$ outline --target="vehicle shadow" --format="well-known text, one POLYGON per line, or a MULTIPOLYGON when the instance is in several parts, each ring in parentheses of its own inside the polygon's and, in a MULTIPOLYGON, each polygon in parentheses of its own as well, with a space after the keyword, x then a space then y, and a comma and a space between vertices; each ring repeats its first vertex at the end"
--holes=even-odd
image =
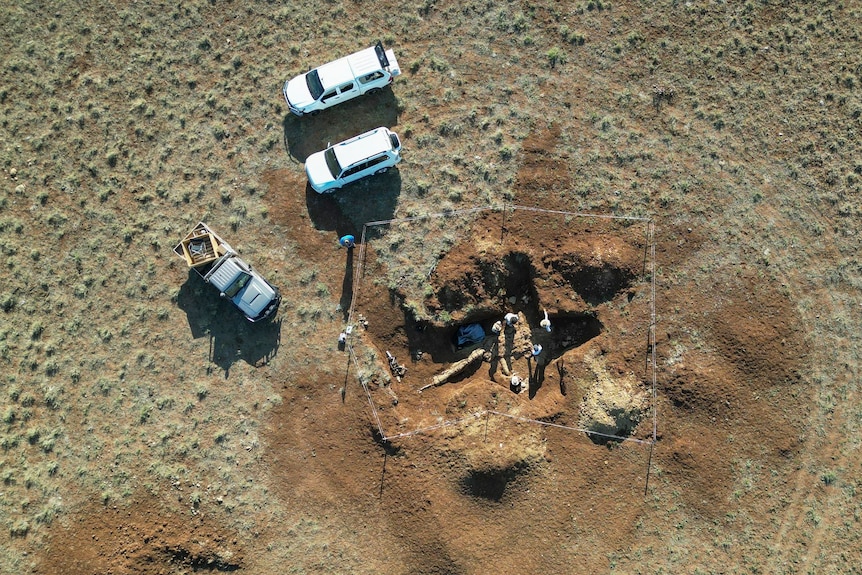
POLYGON ((393 219, 401 191, 402 183, 400 172, 396 167, 383 174, 368 177, 348 185, 336 192, 329 194, 320 194, 313 190, 310 185, 306 184, 306 203, 312 224, 317 230, 336 231, 339 237, 348 234, 354 235, 359 242, 364 223, 393 219))
POLYGON ((329 109, 321 111, 318 115, 298 117, 288 112, 283 120, 284 144, 289 156, 303 164, 311 154, 326 148, 331 144, 339 142, 372 129, 383 126, 390 128, 397 125, 398 117, 397 100, 390 86, 375 94, 364 95, 329 109))
POLYGON ((177 299, 178 307, 185 312, 193 339, 208 338, 207 359, 223 371, 226 379, 229 375, 229 370, 236 361, 244 361, 250 365, 257 367, 265 365, 275 356, 280 345, 281 319, 276 319, 254 324, 248 322, 238 310, 227 300, 218 296, 216 290, 205 284, 193 270, 189 270, 189 275, 185 283, 181 286, 177 299))

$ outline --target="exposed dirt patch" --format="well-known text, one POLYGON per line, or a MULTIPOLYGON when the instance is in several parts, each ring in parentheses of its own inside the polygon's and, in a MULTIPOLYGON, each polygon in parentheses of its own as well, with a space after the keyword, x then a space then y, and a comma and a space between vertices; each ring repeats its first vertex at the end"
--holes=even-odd
POLYGON ((562 221, 548 214, 513 215, 492 214, 476 223, 474 236, 455 246, 437 266, 430 278, 437 296, 426 304, 431 311, 445 309, 456 317, 470 315, 463 310, 473 308, 497 312, 508 307, 522 310, 538 325, 541 310, 546 309, 556 315, 584 313, 588 309, 610 300, 633 284, 644 271, 644 244, 633 233, 622 237, 604 222, 593 220, 562 221))
POLYGON ((165 511, 160 502, 149 496, 140 496, 129 505, 117 506, 110 505, 78 513, 66 524, 56 530, 48 543, 45 555, 39 566, 39 573, 65 575, 101 573, 120 575, 131 574, 154 575, 164 573, 215 573, 239 571, 245 564, 244 551, 235 538, 220 527, 217 521, 200 516, 194 517, 165 511))
MULTIPOLYGON (((428 288, 418 313, 415 295, 396 288, 383 290, 374 278, 387 276, 372 241, 366 246, 363 281, 356 304, 357 316, 366 320, 358 328, 380 362, 388 353, 406 366, 406 375, 399 379, 382 363, 368 382, 385 432, 389 436, 448 421, 462 421, 432 434, 434 446, 449 460, 458 462, 457 487, 467 498, 496 503, 509 500, 547 471, 547 434, 540 425, 520 423, 524 417, 574 429, 581 427, 608 435, 650 437, 652 425, 638 431, 638 424, 649 410, 648 399, 651 382, 645 360, 649 317, 649 290, 645 282, 647 247, 646 223, 577 217, 539 211, 509 210, 483 213, 428 274, 428 288), (485 338, 463 347, 456 346, 459 327, 479 324, 485 338), (479 358, 437 384, 437 377, 478 354, 479 358), (501 413, 477 421, 475 415, 486 410, 501 413), (513 325, 506 325, 504 314, 518 316, 513 325)), ((572 431, 556 448, 565 451, 584 438, 572 431)), ((371 357, 359 349, 360 362, 371 357)))
POLYGON ((587 390, 581 405, 580 426, 594 433, 590 438, 597 443, 607 443, 607 436, 623 437, 630 436, 645 415, 647 404, 648 390, 631 374, 614 377, 610 376, 602 361, 595 358, 593 354, 587 354, 584 361, 594 377, 584 385, 587 390))
POLYGON ((800 361, 806 354, 801 328, 794 319, 795 314, 787 297, 779 293, 775 293, 757 276, 751 272, 741 275, 738 291, 730 305, 710 317, 710 330, 720 355, 731 363, 750 384, 761 389, 777 386, 791 386, 801 382, 800 361))
MULTIPOLYGON (((409 429, 470 416, 474 410, 489 409, 619 436, 650 437, 652 422, 642 425, 651 409, 648 335, 649 289, 644 280, 648 264, 645 228, 600 219, 566 218, 539 212, 488 213, 476 219, 468 238, 453 247, 428 275, 432 291, 425 301, 430 318, 417 318, 409 295, 396 290, 362 289, 356 310, 369 319, 366 333, 381 358, 387 351, 404 361, 408 370, 404 381, 373 380, 370 388, 387 392, 379 398, 386 433, 403 433, 409 429), (526 324, 529 343, 540 343, 543 355, 538 362, 528 353, 519 353, 510 370, 529 374, 528 394, 511 389, 508 373, 489 361, 505 339, 491 330, 507 312, 518 313, 526 324), (448 366, 465 358, 472 348, 460 350, 452 342, 459 326, 478 322, 488 336, 478 346, 486 350, 485 362, 473 364, 444 384, 417 394, 416 390, 448 366), (546 311, 553 327, 551 333, 539 327, 546 311)), ((768 403, 763 398, 776 396, 775 384, 797 385, 804 349, 791 303, 770 282, 741 273, 737 285, 724 285, 705 296, 662 290, 660 307, 678 311, 659 328, 659 439, 656 455, 666 473, 685 482, 686 500, 696 509, 719 514, 733 488, 734 460, 747 457, 755 450, 754 444, 726 445, 726 432, 767 441, 772 454, 785 462, 798 448, 788 409, 794 400, 785 394, 768 403), (702 334, 702 343, 681 342, 676 334, 680 330, 702 334), (671 439, 670 450, 661 447, 665 439, 671 439)), ((507 486, 523 474, 536 472, 528 449, 498 463, 467 464, 460 484, 466 494, 497 501, 504 497, 507 486)), ((658 241, 659 257, 684 260, 704 245, 696 231, 684 229, 658 241)), ((533 157, 518 176, 525 187, 532 173, 540 179, 548 167, 533 157)), ((449 452, 459 453, 457 433, 436 437, 449 452)), ((371 248, 365 274, 373 278, 379 267, 371 248)), ((542 138, 538 135, 527 148, 537 154, 542 138)), ((466 446, 459 459, 476 450, 466 446)))

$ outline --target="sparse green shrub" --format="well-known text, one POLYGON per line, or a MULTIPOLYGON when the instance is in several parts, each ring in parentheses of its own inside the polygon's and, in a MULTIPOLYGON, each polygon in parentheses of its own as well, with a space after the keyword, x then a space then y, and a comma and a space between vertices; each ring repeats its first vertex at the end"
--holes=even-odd
POLYGON ((438 133, 442 136, 460 136, 463 131, 463 128, 461 124, 452 124, 447 121, 443 121, 438 128, 438 133))
POLYGON ((0 298, 0 309, 7 313, 12 311, 15 308, 16 300, 12 293, 4 293, 0 298))
POLYGON ((160 410, 170 409, 174 404, 174 399, 169 397, 159 397, 156 401, 156 407, 160 410))
POLYGON ((48 435, 41 438, 39 442, 39 446, 42 451, 46 453, 52 452, 56 443, 57 436, 53 433, 48 435))
POLYGON ((59 365, 56 360, 50 359, 45 363, 44 368, 46 375, 51 376, 56 375, 59 371, 59 365))
POLYGON ((139 423, 143 424, 150 420, 152 409, 152 405, 146 405, 142 406, 139 412, 139 423))
POLYGON ((96 386, 95 386, 102 395, 105 396, 109 395, 114 385, 112 381, 104 377, 100 377, 97 381, 96 386))
POLYGON ((38 428, 32 427, 34 428, 28 428, 25 433, 25 437, 29 444, 33 445, 37 444, 41 436, 41 430, 38 428))
POLYGON ((0 448, 6 451, 18 446, 20 443, 20 436, 16 434, 11 434, 7 435, 0 435, 0 448))
POLYGON ((30 525, 27 521, 23 519, 18 519, 10 528, 10 536, 14 538, 15 537, 25 537, 28 533, 30 529, 30 525))
POLYGON ((45 390, 44 394, 45 402, 46 406, 52 409, 57 409, 59 406, 59 398, 61 390, 54 386, 50 386, 45 390))
POLYGON ((449 67, 449 64, 444 60, 436 56, 432 56, 429 62, 429 66, 433 71, 440 72, 446 71, 449 67))
POLYGON ((513 20, 511 24, 513 30, 518 33, 521 34, 527 29, 528 25, 526 16, 522 13, 518 13, 513 20))
POLYGON ((40 338, 44 331, 44 326, 39 320, 30 325, 30 337, 32 340, 36 340, 40 338))
POLYGON ((559 30, 560 34, 565 42, 575 45, 583 45, 585 42, 585 36, 583 33, 571 31, 567 25, 562 25, 559 30))
POLYGON ((52 522, 56 514, 56 510, 54 506, 50 505, 45 507, 38 513, 33 517, 37 524, 50 525, 52 522))
POLYGON ((316 278, 317 270, 313 268, 304 268, 299 277, 299 283, 302 285, 307 285, 316 278))
POLYGON ((424 196, 430 189, 431 185, 429 182, 422 180, 416 180, 416 191, 418 196, 424 196))
POLYGON ((228 137, 229 135, 227 128, 224 124, 217 123, 212 126, 212 131, 214 136, 216 140, 220 142, 228 137))

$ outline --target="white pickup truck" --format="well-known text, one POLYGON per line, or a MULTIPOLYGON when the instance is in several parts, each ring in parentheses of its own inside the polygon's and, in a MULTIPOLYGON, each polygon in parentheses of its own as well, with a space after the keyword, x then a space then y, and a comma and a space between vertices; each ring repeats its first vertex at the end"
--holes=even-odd
POLYGON ((174 249, 175 253, 186 261, 189 267, 195 270, 205 281, 218 289, 221 296, 229 299, 245 316, 251 322, 258 322, 272 317, 278 309, 281 299, 279 292, 244 261, 237 254, 227 243, 204 223, 200 221, 174 249))
POLYGON ((386 50, 379 40, 376 45, 339 59, 299 75, 284 83, 283 94, 291 112, 298 116, 317 113, 322 110, 364 94, 377 92, 393 81, 394 77, 400 75, 401 71, 393 50, 386 50))

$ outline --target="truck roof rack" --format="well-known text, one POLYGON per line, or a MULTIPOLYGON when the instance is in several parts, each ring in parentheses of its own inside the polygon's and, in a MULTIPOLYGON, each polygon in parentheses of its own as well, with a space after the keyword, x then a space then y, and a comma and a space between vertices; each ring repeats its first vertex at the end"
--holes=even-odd
POLYGON ((390 64, 386 55, 385 50, 380 40, 379 39, 374 47, 378 59, 382 67, 387 68, 391 65, 390 64))

